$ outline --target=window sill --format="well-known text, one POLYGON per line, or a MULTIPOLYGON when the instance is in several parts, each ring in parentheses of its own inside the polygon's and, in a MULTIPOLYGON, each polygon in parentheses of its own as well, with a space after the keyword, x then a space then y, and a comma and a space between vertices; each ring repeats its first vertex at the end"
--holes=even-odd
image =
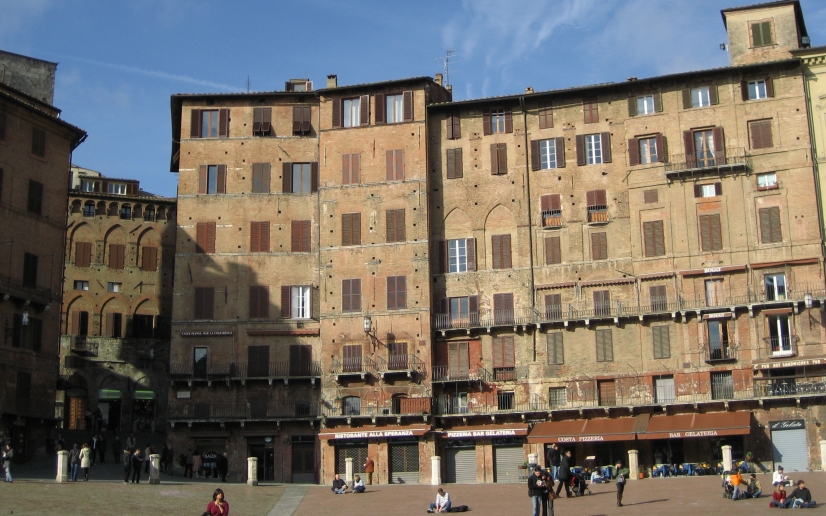
POLYGON ((757 186, 757 191, 764 191, 775 190, 779 189, 779 185, 772 185, 774 186, 758 187, 757 186))

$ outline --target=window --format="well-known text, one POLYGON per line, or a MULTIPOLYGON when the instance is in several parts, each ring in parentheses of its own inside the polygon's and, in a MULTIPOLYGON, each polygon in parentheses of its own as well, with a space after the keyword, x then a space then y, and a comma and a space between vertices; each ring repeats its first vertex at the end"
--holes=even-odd
POLYGON ((710 360, 724 360, 730 358, 729 349, 729 345, 728 324, 726 320, 710 319, 707 322, 708 351, 710 360))
POLYGON ((653 257, 665 255, 664 228, 663 220, 643 223, 644 250, 646 257, 653 257))
POLYGON ((469 347, 468 342, 450 342, 448 345, 448 362, 449 366, 448 373, 448 377, 453 378, 468 378, 469 374, 469 347))
POLYGON ((251 345, 247 347, 248 362, 247 360, 248 367, 247 372, 247 377, 265 377, 269 376, 269 357, 270 345, 263 345, 251 346, 251 345))
POLYGON ((752 149, 771 148, 773 147, 772 125, 771 120, 749 121, 749 129, 751 145, 752 149))
POLYGON ((115 293, 119 293, 122 292, 122 283, 116 282, 108 282, 107 285, 107 292, 115 293))
POLYGON ((348 128, 369 125, 369 95, 365 95, 360 97, 348 99, 333 99, 332 104, 332 125, 335 129, 343 127, 348 128))
POLYGON ((252 163, 252 184, 251 193, 270 193, 271 173, 271 163, 252 163))
POLYGON ((156 271, 158 266, 158 248, 150 246, 142 246, 141 251, 141 264, 140 268, 144 271, 156 271))
POLYGON ((215 242, 216 238, 216 222, 203 222, 196 224, 196 253, 205 253, 210 254, 216 252, 215 242))
POLYGON ((766 323, 768 327, 768 332, 770 348, 773 356, 791 356, 795 353, 792 345, 793 339, 791 328, 791 322, 788 314, 766 315, 766 323))
POLYGON ((119 338, 123 337, 123 314, 112 312, 104 313, 105 317, 105 321, 102 335, 110 338, 119 338))
POLYGON ((307 220, 303 221, 291 221, 291 252, 311 252, 311 221, 307 220))
POLYGON ((468 271, 467 256, 467 239, 454 239, 452 240, 448 240, 448 262, 449 266, 447 272, 451 273, 468 271))
MULTIPOLYGON (((31 394, 32 376, 30 372, 17 371, 16 385, 15 406, 16 409, 19 414, 27 414, 31 409, 30 405, 31 401, 31 394)), ((10 384, 10 378, 8 382, 10 384)))
POLYGON ((494 324, 501 325, 508 325, 514 323, 514 301, 512 293, 493 294, 494 324))
POLYGON ((713 136, 713 131, 709 130, 697 131, 694 134, 694 146, 696 157, 698 167, 708 167, 715 166, 715 144, 713 136))
POLYGON ((595 100, 583 100, 584 123, 587 124, 595 123, 599 122, 598 107, 598 102, 595 100))
POLYGON ((120 218, 124 220, 131 220, 132 216, 132 210, 130 205, 126 204, 125 204, 121 206, 120 213, 120 218))
POLYGON ((193 350, 193 372, 195 376, 206 376, 207 371, 208 355, 208 348, 204 347, 195 347, 193 350))
POLYGON ((577 164, 581 166, 605 163, 611 162, 610 133, 606 132, 601 134, 579 135, 576 136, 577 153, 577 164))
POLYGON ((84 217, 91 218, 95 217, 95 206, 94 202, 90 201, 89 201, 84 204, 84 212, 83 210, 84 217))
POLYGON ((289 364, 290 362, 290 376, 312 376, 317 374, 312 359, 312 346, 301 344, 296 345, 292 344, 290 347, 289 364))
POLYGON ((306 136, 311 134, 311 106, 295 106, 293 109, 293 135, 300 136, 306 136))
POLYGON ((695 131, 684 131, 684 138, 686 164, 688 168, 700 168, 726 165, 726 153, 725 144, 722 127, 715 127, 711 129, 695 131))
POLYGON ((590 135, 585 135, 586 155, 586 164, 590 165, 593 164, 598 164, 602 163, 601 140, 600 135, 594 134, 590 135))
POLYGON ((505 175, 508 173, 507 150, 507 144, 503 143, 491 144, 490 148, 491 156, 491 175, 505 175))
POLYGON ((293 163, 291 172, 292 174, 292 193, 307 193, 311 192, 312 176, 312 168, 310 163, 293 163))
POLYGON ((505 133, 505 122, 506 116, 504 110, 495 110, 490 112, 490 121, 491 133, 505 133))
POLYGON ((734 396, 734 390, 732 372, 730 371, 726 371, 722 372, 711 372, 711 396, 713 400, 732 399, 734 396))
POLYGON ((342 154, 342 185, 357 184, 360 182, 360 153, 342 154))
POLYGON ((387 277, 387 309, 392 310, 403 309, 407 308, 406 297, 406 276, 387 277))
POLYGON ((44 130, 34 126, 32 134, 32 147, 31 151, 32 155, 43 158, 45 157, 46 138, 46 134, 44 130))
POLYGON ((752 23, 751 26, 752 46, 755 47, 772 45, 774 42, 772 36, 772 25, 770 21, 752 23))
POLYGON ((654 312, 663 312, 668 310, 668 299, 665 285, 649 286, 649 293, 651 310, 654 312))
POLYGON ((360 406, 360 398, 357 396, 347 396, 342 399, 342 412, 344 416, 351 415, 361 415, 360 406))
POLYGON ((607 201, 607 195, 605 190, 586 191, 586 201, 588 220, 589 223, 599 223, 608 222, 607 201))
POLYGON ((780 212, 779 207, 759 208, 759 219, 761 239, 761 243, 766 244, 783 242, 781 229, 780 212))
POLYGON ((83 192, 87 192, 87 193, 96 191, 95 190, 95 182, 90 180, 81 180, 81 184, 80 189, 83 192))
POLYGON ((455 149, 447 149, 446 152, 447 174, 447 179, 459 178, 463 177, 463 171, 462 148, 457 148, 455 149))
POLYGON ((655 402, 661 404, 670 404, 676 402, 676 391, 673 376, 663 376, 654 378, 655 396, 655 402))
POLYGON ((639 139, 639 143, 640 163, 645 164, 655 163, 659 161, 658 156, 657 140, 653 137, 648 138, 643 138, 639 139))
POLYGON ((226 192, 226 174, 227 169, 226 165, 201 165, 199 168, 199 194, 221 194, 226 192))
POLYGON ((549 405, 551 408, 564 407, 567 403, 567 394, 566 387, 549 387, 549 405))
POLYGON ((767 90, 767 84, 766 80, 757 80, 753 81, 746 81, 746 90, 747 98, 744 100, 753 100, 764 99, 769 96, 767 90))
POLYGON ((39 215, 42 213, 43 189, 43 184, 33 180, 28 180, 28 187, 27 211, 34 214, 39 215))
POLYGON ((491 237, 492 251, 492 269, 508 269, 512 268, 511 243, 511 235, 507 234, 503 235, 494 235, 491 237))
POLYGON ((74 263, 76 267, 88 267, 91 265, 92 251, 92 244, 88 242, 76 242, 75 247, 75 263, 74 263))
POLYGON ((708 86, 701 87, 691 88, 690 92, 691 96, 691 107, 705 107, 711 105, 711 96, 710 92, 711 88, 708 86))
POLYGON ((127 191, 127 185, 124 183, 108 183, 107 189, 109 194, 126 195, 127 191))
POLYGON ((607 232, 591 233, 591 260, 603 260, 608 259, 607 246, 607 232))
POLYGON ((551 106, 547 105, 540 105, 538 112, 539 126, 540 129, 554 128, 553 119, 553 110, 551 106))
POLYGON ((612 334, 610 329, 601 329, 595 331, 596 351, 597 362, 613 362, 613 357, 612 334))
POLYGON ((531 166, 532 170, 544 170, 564 167, 564 138, 560 137, 558 138, 543 140, 531 140, 531 166))
POLYGON ((224 108, 216 110, 205 110, 193 109, 191 112, 191 117, 190 138, 204 138, 229 137, 229 109, 224 108))
POLYGON ((405 209, 401 209, 397 210, 386 210, 386 242, 402 242, 406 240, 405 229, 405 209))
POLYGON ((629 160, 629 165, 633 166, 641 164, 648 164, 667 161, 664 152, 664 137, 659 133, 653 136, 638 138, 632 138, 628 140, 629 160))
POLYGON ((494 380, 499 381, 504 381, 515 380, 515 354, 514 337, 511 335, 493 337, 493 366, 494 380))
POLYGON ((251 319, 256 318, 269 318, 269 308, 270 304, 269 299, 269 288, 266 286, 249 286, 249 316, 251 319))
POLYGON ((758 190, 774 189, 778 187, 777 174, 775 173, 768 173, 764 174, 757 174, 757 184, 758 190))
POLYGON ((42 319, 29 317, 26 325, 23 324, 23 314, 14 314, 12 329, 12 346, 24 349, 29 349, 37 352, 41 352, 42 336, 42 319))
POLYGON ((87 281, 79 280, 75 280, 74 283, 74 288, 75 290, 88 291, 89 289, 89 282, 87 281))
POLYGON ((722 194, 722 186, 719 182, 717 183, 701 185, 695 185, 695 198, 707 198, 714 197, 718 196, 722 194))
POLYGON ((461 127, 460 118, 459 114, 454 114, 446 116, 446 135, 447 139, 455 140, 461 138, 461 127))
POLYGON ((670 358, 670 339, 669 326, 665 325, 660 326, 652 326, 653 352, 654 359, 663 359, 670 358))
POLYGON ((360 115, 361 109, 360 103, 361 99, 359 97, 354 99, 346 99, 342 101, 342 105, 343 127, 347 128, 361 125, 360 115))
POLYGON ((562 263, 561 254, 561 244, 559 236, 553 236, 544 238, 545 258, 545 265, 552 265, 562 263))
POLYGON ((251 221, 250 226, 250 252, 270 252, 270 221, 251 221))
POLYGON ((764 276, 764 289, 766 301, 778 301, 786 299, 786 281, 785 274, 769 274, 764 276))
POLYGON ((724 283, 722 279, 705 280, 705 294, 707 306, 721 306, 725 302, 724 293, 724 283))
POLYGON ((396 123, 404 121, 404 103, 402 94, 397 94, 395 95, 386 95, 386 108, 385 115, 386 113, 385 123, 396 123))
POLYGON ((561 198, 560 194, 548 194, 540 197, 540 203, 542 227, 551 228, 562 227, 561 208, 561 198))
POLYGON ((616 406, 616 384, 615 380, 597 380, 597 386, 598 406, 616 406))
POLYGON ((342 214, 342 237, 341 246, 361 245, 361 214, 359 213, 342 214))
POLYGON ((469 321, 470 311, 471 297, 475 297, 477 296, 454 297, 448 299, 448 314, 449 312, 451 322, 457 325, 465 324, 469 321))
POLYGON ((109 244, 109 256, 108 267, 112 269, 123 269, 125 264, 125 245, 115 244, 109 244))
POLYGON ((203 110, 201 113, 201 138, 214 138, 218 136, 218 131, 220 123, 219 120, 219 110, 203 110))
POLYGON ((386 150, 386 179, 389 181, 400 180, 404 179, 404 149, 397 149, 395 150, 386 150))
POLYGON ((214 319, 214 287, 195 287, 194 319, 214 319))
POLYGON ((71 324, 70 334, 78 336, 87 336, 89 328, 89 312, 83 311, 73 311, 71 315, 72 319, 71 324))
POLYGON ((31 288, 37 288, 38 259, 38 256, 30 253, 24 253, 23 286, 31 288))
POLYGON ((547 349, 547 363, 550 365, 564 365, 563 332, 549 332, 546 337, 547 349))
POLYGON ((151 222, 155 221, 156 217, 156 212, 154 207, 150 206, 144 210, 144 220, 148 222, 151 222))
POLYGON ((258 108, 253 108, 253 136, 265 136, 270 135, 271 129, 272 107, 260 107, 258 108))
POLYGON ((309 319, 312 317, 311 286, 281 286, 281 317, 285 319, 289 318, 296 319, 309 319))
POLYGON ((636 114, 641 115, 654 113, 657 110, 655 109, 654 96, 652 95, 636 97, 636 114))
POLYGON ((611 315, 611 311, 610 290, 598 290, 593 292, 594 315, 599 317, 611 315))
POLYGON ((644 204, 654 204, 658 203, 658 192, 655 188, 650 190, 646 190, 642 193, 644 193, 644 204))
POLYGON ((700 238, 701 247, 702 251, 714 251, 721 250, 723 246, 722 240, 721 221, 719 214, 699 216, 700 238))
POLYGON ((342 312, 357 312, 361 311, 361 279, 346 279, 342 281, 342 312))

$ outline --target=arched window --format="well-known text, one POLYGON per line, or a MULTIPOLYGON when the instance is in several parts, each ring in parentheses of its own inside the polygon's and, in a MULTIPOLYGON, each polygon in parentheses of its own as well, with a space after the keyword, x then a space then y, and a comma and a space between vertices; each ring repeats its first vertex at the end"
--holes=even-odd
POLYGON ((84 206, 84 216, 87 217, 93 218, 95 215, 96 210, 95 207, 95 203, 92 201, 87 201, 84 206))
POLYGON ((144 220, 148 222, 156 221, 155 220, 155 208, 152 206, 147 206, 145 210, 144 211, 144 220))
POLYGON ((342 415, 361 415, 360 406, 360 398, 357 396, 350 396, 342 398, 342 415))
POLYGON ((129 204, 125 204, 121 206, 120 213, 120 217, 121 219, 130 220, 132 215, 132 210, 130 205, 129 204))

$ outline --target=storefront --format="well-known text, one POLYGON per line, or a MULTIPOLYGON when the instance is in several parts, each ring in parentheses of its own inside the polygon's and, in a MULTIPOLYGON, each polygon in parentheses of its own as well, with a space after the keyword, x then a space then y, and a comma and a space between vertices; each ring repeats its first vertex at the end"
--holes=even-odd
POLYGON ((543 454, 537 459, 544 465, 548 447, 557 442, 561 453, 570 450, 572 454, 572 464, 579 465, 587 457, 593 456, 596 466, 606 466, 614 464, 620 460, 627 464, 627 450, 636 446, 637 434, 645 431, 649 418, 649 414, 641 414, 634 417, 582 419, 537 423, 531 430, 527 441, 532 444, 542 444, 543 448, 537 452, 543 454))
POLYGON ((768 427, 771 433, 771 437, 774 466, 782 465, 785 472, 808 471, 808 448, 805 421, 801 419, 792 420, 770 421, 768 427))
POLYGON ((446 483, 483 483, 487 482, 506 483, 520 483, 520 468, 525 462, 527 457, 525 447, 528 430, 527 424, 506 424, 504 425, 489 425, 446 429, 438 434, 442 442, 444 462, 444 473, 443 478, 446 483))
POLYGON ((110 388, 108 389, 100 389, 98 405, 102 415, 102 426, 101 430, 118 431, 120 423, 122 400, 122 394, 120 390, 110 388))

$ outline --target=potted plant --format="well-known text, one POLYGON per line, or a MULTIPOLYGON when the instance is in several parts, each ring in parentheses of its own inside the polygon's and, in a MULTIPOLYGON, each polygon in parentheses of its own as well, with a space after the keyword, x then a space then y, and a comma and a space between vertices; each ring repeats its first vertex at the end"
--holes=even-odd
POLYGON ((528 463, 526 460, 522 465, 518 466, 520 470, 521 469, 527 469, 528 467, 528 463))

